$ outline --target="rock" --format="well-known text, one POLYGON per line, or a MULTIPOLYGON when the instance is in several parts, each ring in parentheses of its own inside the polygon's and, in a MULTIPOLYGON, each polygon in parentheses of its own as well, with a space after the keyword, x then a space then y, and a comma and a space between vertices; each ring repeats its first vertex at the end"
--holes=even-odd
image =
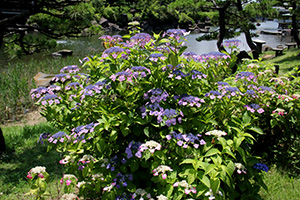
POLYGON ((102 17, 99 21, 99 23, 102 27, 106 28, 104 27, 109 27, 109 22, 106 18, 102 17))
POLYGON ((121 31, 122 29, 116 24, 112 23, 108 23, 109 27, 110 30, 113 31, 121 31))
POLYGON ((268 51, 272 51, 273 48, 267 45, 264 45, 262 48, 263 53, 264 52, 268 51))
POLYGON ((50 85, 50 82, 55 75, 53 74, 47 74, 40 72, 35 76, 34 75, 34 80, 37 87, 46 87, 50 85))
POLYGON ((64 50, 60 50, 57 52, 55 52, 50 55, 57 57, 63 56, 62 57, 70 56, 74 53, 73 52, 72 50, 62 49, 64 50))

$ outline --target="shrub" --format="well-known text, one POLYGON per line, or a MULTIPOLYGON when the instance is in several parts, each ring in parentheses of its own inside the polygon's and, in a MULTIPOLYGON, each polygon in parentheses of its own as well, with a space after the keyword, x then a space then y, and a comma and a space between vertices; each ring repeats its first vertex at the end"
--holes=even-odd
POLYGON ((222 53, 210 53, 206 55, 196 55, 191 52, 185 52, 184 39, 185 30, 169 30, 161 36, 141 33, 125 37, 127 41, 119 41, 120 37, 103 37, 108 48, 101 54, 85 58, 82 66, 65 66, 54 79, 55 84, 49 87, 32 90, 32 97, 38 99, 37 104, 43 108, 42 114, 51 122, 62 130, 46 138, 50 147, 64 153, 65 157, 60 162, 65 168, 65 172, 74 176, 78 180, 79 196, 94 199, 136 199, 142 197, 164 199, 236 199, 260 199, 258 192, 261 186, 267 189, 262 179, 263 171, 268 171, 267 166, 261 163, 259 157, 252 154, 255 141, 263 131, 258 127, 263 114, 270 103, 262 98, 273 95, 268 91, 263 91, 259 86, 271 75, 267 74, 258 77, 258 68, 247 68, 251 71, 239 71, 235 77, 230 75, 230 56, 222 53), (79 73, 80 68, 86 69, 89 73, 79 73))

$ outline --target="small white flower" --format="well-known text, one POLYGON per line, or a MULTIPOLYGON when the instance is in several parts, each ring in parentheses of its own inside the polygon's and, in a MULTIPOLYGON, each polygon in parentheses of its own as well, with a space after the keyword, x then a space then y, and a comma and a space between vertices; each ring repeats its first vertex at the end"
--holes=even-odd
POLYGON ((84 181, 80 181, 82 182, 78 182, 76 186, 79 188, 83 185, 87 183, 84 181))
POLYGON ((205 135, 213 135, 219 137, 228 135, 226 134, 228 133, 218 130, 214 130, 212 131, 206 132, 205 135))
POLYGON ((78 198, 77 195, 76 195, 72 193, 68 193, 70 194, 65 194, 60 198, 63 200, 76 200, 78 198))
POLYGON ((169 199, 165 196, 161 194, 162 195, 157 196, 157 200, 167 200, 169 199))
POLYGON ((46 167, 38 166, 35 167, 30 170, 31 175, 32 174, 39 174, 45 172, 46 172, 46 167))

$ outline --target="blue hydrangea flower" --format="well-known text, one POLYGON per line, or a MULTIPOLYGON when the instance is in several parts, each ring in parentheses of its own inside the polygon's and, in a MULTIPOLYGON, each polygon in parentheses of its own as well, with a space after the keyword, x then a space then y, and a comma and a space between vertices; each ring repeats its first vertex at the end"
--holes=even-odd
POLYGON ((268 166, 262 163, 257 163, 253 165, 253 168, 267 172, 268 172, 269 168, 268 170, 268 166))

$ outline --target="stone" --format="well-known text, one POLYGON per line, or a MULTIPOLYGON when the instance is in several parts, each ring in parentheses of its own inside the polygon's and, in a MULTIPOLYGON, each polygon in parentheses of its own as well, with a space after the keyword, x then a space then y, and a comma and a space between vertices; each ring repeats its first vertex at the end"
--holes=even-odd
POLYGON ((49 86, 52 79, 55 75, 53 74, 47 74, 40 72, 35 76, 34 75, 34 80, 37 87, 45 87, 49 86))

